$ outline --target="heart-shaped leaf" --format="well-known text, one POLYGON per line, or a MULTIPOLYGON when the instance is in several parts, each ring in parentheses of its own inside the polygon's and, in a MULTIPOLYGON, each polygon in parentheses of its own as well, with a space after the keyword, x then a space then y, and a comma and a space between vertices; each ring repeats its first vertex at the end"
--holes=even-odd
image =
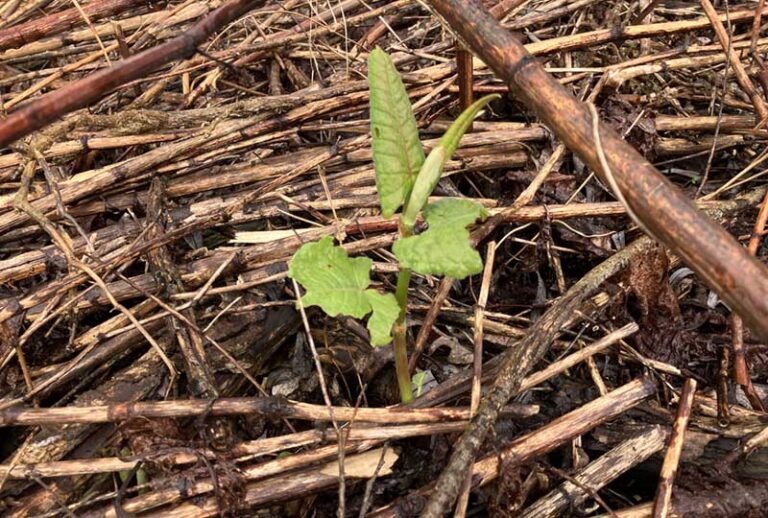
POLYGON ((359 319, 372 312, 368 324, 372 345, 385 345, 391 341, 391 329, 399 313, 400 308, 393 294, 382 294, 373 289, 369 289, 372 260, 364 257, 350 258, 342 247, 334 246, 332 237, 327 236, 318 241, 305 244, 297 251, 289 264, 289 276, 301 284, 307 290, 301 300, 304 306, 320 306, 328 316, 347 315, 359 319))
POLYGON ((427 205, 423 213, 429 227, 424 233, 395 241, 393 250, 401 265, 423 275, 444 275, 459 279, 479 273, 483 270, 482 260, 478 252, 471 246, 467 226, 479 219, 484 219, 488 216, 484 208, 478 204, 468 200, 451 198, 427 205))

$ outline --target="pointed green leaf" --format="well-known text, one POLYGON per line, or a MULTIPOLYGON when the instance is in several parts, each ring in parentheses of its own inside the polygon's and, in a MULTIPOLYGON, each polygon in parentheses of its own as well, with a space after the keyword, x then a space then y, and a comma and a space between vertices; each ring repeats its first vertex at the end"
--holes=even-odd
POLYGON ((424 275, 444 275, 459 279, 482 272, 483 266, 482 260, 478 252, 471 247, 467 227, 478 219, 485 219, 487 213, 483 207, 469 200, 457 199, 445 199, 429 205, 424 209, 424 215, 429 226, 427 230, 421 234, 396 241, 393 246, 393 250, 401 265, 424 275))
POLYGON ((373 311, 368 323, 373 345, 384 345, 391 340, 391 328, 399 313, 399 307, 393 294, 380 294, 375 290, 369 289, 372 260, 364 257, 350 258, 342 246, 334 246, 332 237, 327 236, 315 242, 304 244, 296 253, 289 264, 289 276, 305 287, 306 293, 301 299, 304 306, 320 306, 330 317, 342 314, 358 318, 362 318, 373 311))
POLYGON ((370 53, 368 62, 369 72, 371 133, 373 141, 373 157, 376 174, 376 181, 384 217, 391 217, 406 200, 425 158, 423 149, 420 142, 416 122, 406 90, 390 57, 378 47, 370 53))
POLYGON ((462 113, 449 128, 440 140, 440 146, 445 147, 446 160, 450 159, 456 150, 461 139, 481 109, 490 102, 501 97, 499 94, 490 94, 476 101, 466 109, 462 113))
POLYGON ((426 371, 418 370, 412 377, 412 383, 415 387, 415 396, 417 397, 421 396, 423 388, 424 382, 427 373, 426 371))
POLYGON ((372 310, 372 314, 368 321, 367 326, 371 336, 371 344, 375 346, 386 345, 392 340, 391 333, 392 328, 400 312, 400 308, 394 295, 390 293, 382 294, 375 290, 369 288, 365 293, 372 310))

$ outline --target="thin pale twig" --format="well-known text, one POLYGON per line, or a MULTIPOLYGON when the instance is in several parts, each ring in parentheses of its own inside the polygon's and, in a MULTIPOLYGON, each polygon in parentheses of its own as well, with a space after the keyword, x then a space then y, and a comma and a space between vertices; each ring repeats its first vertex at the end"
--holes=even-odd
POLYGON ((676 416, 669 442, 669 446, 663 462, 658 486, 653 508, 653 518, 665 518, 669 515, 671 508, 672 488, 677 471, 685 439, 686 428, 690 419, 697 384, 695 379, 689 378, 685 381, 680 397, 676 416))
POLYGON ((328 409, 329 415, 334 428, 338 435, 339 439, 338 461, 339 465, 339 510, 340 518, 344 518, 345 498, 345 492, 344 447, 344 436, 339 425, 335 418, 334 409, 328 390, 321 362, 313 339, 310 326, 302 300, 300 289, 296 280, 292 280, 292 282, 298 306, 304 326, 306 335, 312 354, 319 382, 325 403, 328 409))
MULTIPOLYGON (((474 347, 473 370, 470 411, 473 418, 480 406, 484 331, 485 308, 488 300, 496 250, 496 243, 492 241, 487 244, 486 251, 486 258, 482 278, 480 291, 475 308, 474 321, 474 347)), ((465 518, 471 489, 471 472, 468 473, 458 498, 454 518, 465 518)))

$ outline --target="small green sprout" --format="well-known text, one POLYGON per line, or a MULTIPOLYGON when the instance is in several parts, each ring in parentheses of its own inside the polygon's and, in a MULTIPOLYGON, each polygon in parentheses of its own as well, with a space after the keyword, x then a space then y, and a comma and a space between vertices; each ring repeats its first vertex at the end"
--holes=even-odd
MULTIPOLYGON (((136 485, 141 486, 149 483, 149 476, 144 468, 141 467, 135 470, 136 485)), ((120 470, 118 475, 122 483, 126 483, 135 471, 133 470, 120 470)), ((120 450, 120 455, 127 458, 132 456, 132 452, 129 448, 125 447, 120 450)), ((147 489, 139 490, 139 494, 146 494, 147 489)))
POLYGON ((419 370, 414 374, 412 378, 412 383, 414 387, 415 385, 416 391, 416 397, 419 397, 422 393, 424 382, 426 378, 426 371, 419 370))
POLYGON ((329 316, 346 315, 361 319, 370 314, 367 325, 373 346, 382 346, 394 341, 395 364, 402 402, 407 403, 413 399, 412 382, 408 368, 405 319, 411 271, 424 275, 445 275, 459 279, 480 273, 484 267, 480 255, 471 245, 468 226, 488 216, 483 206, 465 199, 446 199, 430 204, 428 200, 442 175, 445 164, 457 149, 460 140, 480 110, 499 95, 485 96, 474 103, 461 114, 426 158, 420 141, 415 117, 405 88, 391 58, 378 47, 369 56, 370 114, 374 168, 383 217, 391 217, 402 207, 399 226, 400 238, 393 244, 393 251, 400 265, 395 295, 381 293, 369 287, 372 261, 364 257, 350 258, 342 247, 334 245, 331 236, 304 245, 298 250, 289 264, 289 276, 301 284, 306 291, 302 298, 303 306, 319 305, 329 316), (417 217, 421 212, 429 227, 423 232, 414 236, 417 217))

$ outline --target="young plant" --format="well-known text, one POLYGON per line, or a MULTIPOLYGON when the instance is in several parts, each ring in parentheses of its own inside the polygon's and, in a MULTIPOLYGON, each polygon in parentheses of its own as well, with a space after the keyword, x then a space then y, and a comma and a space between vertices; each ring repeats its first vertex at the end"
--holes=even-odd
POLYGON ((468 226, 488 216, 483 207, 466 199, 446 199, 428 204, 428 199, 441 177, 445 163, 454 153, 461 138, 481 109, 499 95, 489 95, 477 101, 461 114, 426 158, 420 141, 416 122, 406 90, 390 57, 377 47, 369 56, 370 115, 376 183, 384 217, 390 218, 402 207, 399 222, 399 237, 392 249, 400 265, 395 295, 369 288, 372 260, 364 257, 350 258, 341 246, 335 246, 330 236, 302 246, 289 263, 289 276, 301 284, 307 292, 301 298, 303 306, 319 305, 329 316, 346 315, 361 319, 370 313, 367 324, 373 346, 382 346, 393 341, 397 377, 402 400, 405 404, 413 399, 412 385, 408 369, 406 330, 407 295, 412 271, 424 275, 445 275, 458 279, 482 272, 483 265, 480 255, 470 244, 468 226), (415 234, 417 216, 421 212, 428 226, 424 232, 415 234))

